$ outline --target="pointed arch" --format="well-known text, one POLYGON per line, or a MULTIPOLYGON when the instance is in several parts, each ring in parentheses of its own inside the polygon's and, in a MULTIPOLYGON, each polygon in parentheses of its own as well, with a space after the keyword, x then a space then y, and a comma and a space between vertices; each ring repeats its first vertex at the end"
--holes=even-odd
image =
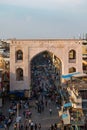
POLYGON ((53 86, 57 87, 61 84, 61 80, 62 66, 61 60, 56 56, 52 53, 46 50, 44 51, 43 51, 33 57, 31 60, 30 67, 31 65, 31 85, 33 88, 38 87, 49 87, 53 86))
POLYGON ((23 80, 23 69, 21 68, 17 68, 16 71, 16 80, 19 81, 23 80))
POLYGON ((23 60, 23 54, 22 50, 17 50, 16 53, 16 61, 21 60, 23 60))
POLYGON ((71 73, 76 72, 76 68, 75 67, 71 67, 70 69, 69 67, 69 73, 71 73))
POLYGON ((69 51, 69 63, 75 63, 76 61, 76 51, 72 49, 72 50, 69 51))

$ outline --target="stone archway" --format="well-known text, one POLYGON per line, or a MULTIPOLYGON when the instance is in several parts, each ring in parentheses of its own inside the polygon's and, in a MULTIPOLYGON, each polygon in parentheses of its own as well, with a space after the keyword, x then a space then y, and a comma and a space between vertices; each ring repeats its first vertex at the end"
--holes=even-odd
POLYGON ((26 90, 24 89, 30 90, 31 80, 31 65, 30 65, 34 58, 39 54, 45 51, 50 52, 52 52, 53 56, 53 57, 57 57, 58 61, 61 65, 61 74, 67 74, 69 72, 69 68, 73 67, 72 66, 76 68, 76 71, 81 72, 82 72, 82 65, 81 61, 82 53, 82 44, 81 46, 82 41, 73 39, 40 39, 31 40, 25 39, 13 39, 9 41, 10 43, 10 90, 26 90), (17 68, 22 68, 24 76, 22 81, 17 81, 16 79, 16 75, 15 73, 17 68), (16 58, 16 51, 19 51, 17 50, 22 50, 23 54, 23 58, 21 59, 15 60, 16 58), (75 56, 73 60, 71 56, 69 60, 69 51, 71 50, 75 50, 76 52, 76 58, 75 56))
POLYGON ((62 68, 62 64, 59 58, 52 53, 48 51, 44 51, 42 52, 41 52, 33 57, 31 60, 30 67, 31 65, 30 69, 31 67, 31 88, 32 90, 38 88, 36 89, 40 88, 45 91, 46 89, 46 92, 49 88, 54 87, 56 89, 58 89, 58 85, 59 87, 61 83, 61 76, 62 68))

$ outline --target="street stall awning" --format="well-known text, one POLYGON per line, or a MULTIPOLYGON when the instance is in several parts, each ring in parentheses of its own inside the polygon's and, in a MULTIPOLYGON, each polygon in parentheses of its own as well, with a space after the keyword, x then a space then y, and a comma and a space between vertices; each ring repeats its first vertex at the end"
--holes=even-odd
MULTIPOLYGON (((87 65, 87 61, 83 60, 82 59, 82 64, 83 62, 86 66, 87 65)), ((87 56, 86 55, 86 57, 87 57, 87 56)))
POLYGON ((63 75, 62 76, 63 79, 69 79, 73 76, 79 74, 81 72, 72 72, 74 73, 70 73, 63 75))
POLYGON ((80 77, 84 78, 82 77, 87 77, 87 74, 83 73, 78 73, 78 74, 71 76, 77 78, 82 78, 80 77))
POLYGON ((67 111, 62 114, 62 118, 64 125, 70 124, 70 116, 69 111, 67 111))
POLYGON ((70 102, 66 103, 64 105, 65 108, 72 107, 72 103, 70 102))

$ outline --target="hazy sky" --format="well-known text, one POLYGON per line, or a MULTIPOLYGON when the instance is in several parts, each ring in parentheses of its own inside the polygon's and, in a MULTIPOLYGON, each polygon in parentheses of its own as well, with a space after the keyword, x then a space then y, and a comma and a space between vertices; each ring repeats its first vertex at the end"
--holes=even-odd
POLYGON ((74 38, 79 38, 81 34, 81 37, 83 37, 86 32, 87 34, 87 0, 0 0, 0 39, 6 38, 4 39, 13 38, 25 38, 29 39, 38 38, 71 38, 76 37, 74 38))

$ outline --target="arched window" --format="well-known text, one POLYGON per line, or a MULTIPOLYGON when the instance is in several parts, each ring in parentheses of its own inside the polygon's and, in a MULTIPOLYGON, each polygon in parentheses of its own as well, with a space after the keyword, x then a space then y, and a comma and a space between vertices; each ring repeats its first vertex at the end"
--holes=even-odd
POLYGON ((23 69, 22 68, 18 68, 16 71, 16 80, 19 81, 23 80, 23 69))
POLYGON ((69 53, 69 62, 72 63, 76 62, 76 51, 74 50, 70 50, 69 53))
POLYGON ((71 73, 76 72, 76 68, 72 67, 70 68, 69 69, 69 73, 71 73))
POLYGON ((20 50, 19 49, 16 53, 16 60, 23 60, 23 52, 20 50))

